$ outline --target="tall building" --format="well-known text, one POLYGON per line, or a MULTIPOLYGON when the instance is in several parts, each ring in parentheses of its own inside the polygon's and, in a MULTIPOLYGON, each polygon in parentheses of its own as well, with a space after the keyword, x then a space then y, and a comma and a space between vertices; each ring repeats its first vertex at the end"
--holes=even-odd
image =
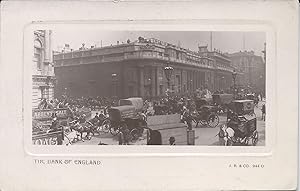
POLYGON ((208 57, 212 59, 214 63, 215 69, 213 73, 213 89, 216 90, 225 90, 229 89, 233 85, 232 72, 234 69, 231 64, 231 61, 227 54, 223 53, 219 50, 218 49, 214 49, 210 51, 208 51, 208 46, 199 46, 199 54, 204 57, 208 57))
POLYGON ((207 88, 212 91, 216 90, 215 74, 221 73, 229 79, 233 70, 227 62, 216 62, 214 57, 209 55, 203 55, 199 52, 188 50, 157 39, 145 39, 141 37, 136 41, 99 48, 95 47, 88 48, 82 47, 78 50, 73 50, 69 52, 64 51, 54 55, 55 69, 55 73, 57 80, 57 85, 55 91, 55 95, 59 97, 64 94, 76 97, 87 96, 108 96, 129 97, 133 96, 154 97, 164 95, 167 89, 171 89, 174 93, 182 94, 195 91, 196 89, 207 88), (166 66, 171 66, 173 69, 169 84, 165 72, 166 66))
POLYGON ((54 87, 55 83, 54 68, 52 50, 51 46, 51 42, 52 34, 50 30, 38 30, 34 32, 34 52, 32 68, 32 80, 33 84, 32 95, 32 104, 33 108, 37 108, 42 99, 50 100, 54 98, 54 87))
POLYGON ((252 89, 254 91, 259 92, 264 94, 265 92, 265 85, 266 75, 265 63, 263 57, 255 55, 253 51, 243 51, 245 52, 240 51, 240 52, 233 53, 229 55, 233 66, 240 72, 244 74, 241 83, 244 87, 252 89))

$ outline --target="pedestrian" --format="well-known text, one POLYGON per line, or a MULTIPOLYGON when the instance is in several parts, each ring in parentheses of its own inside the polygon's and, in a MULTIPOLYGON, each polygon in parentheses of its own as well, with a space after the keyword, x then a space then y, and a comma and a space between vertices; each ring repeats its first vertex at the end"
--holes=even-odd
POLYGON ((103 121, 106 117, 105 113, 104 115, 104 110, 101 110, 99 116, 98 114, 98 119, 99 121, 103 121))
POLYGON ((175 141, 175 137, 171 136, 169 139, 169 144, 172 145, 176 145, 175 141))
POLYGON ((99 116, 97 112, 94 117, 94 119, 98 121, 99 120, 99 116))
POLYGON ((262 106, 261 112, 262 110, 262 120, 266 121, 265 120, 266 112, 265 105, 264 103, 262 106))
POLYGON ((50 131, 48 132, 50 132, 58 130, 60 124, 58 119, 56 118, 58 117, 54 117, 52 120, 51 126, 50 127, 50 131))
POLYGON ((192 117, 188 108, 184 106, 183 109, 182 115, 181 116, 181 120, 182 122, 186 122, 188 127, 188 130, 192 130, 192 121, 193 121, 192 117))

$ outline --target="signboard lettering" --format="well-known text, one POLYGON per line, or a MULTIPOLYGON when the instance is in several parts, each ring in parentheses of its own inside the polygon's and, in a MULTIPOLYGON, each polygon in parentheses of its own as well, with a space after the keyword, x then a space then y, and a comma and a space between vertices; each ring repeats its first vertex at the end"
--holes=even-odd
POLYGON ((45 138, 41 138, 34 140, 33 139, 33 144, 36 145, 58 145, 58 138, 56 137, 43 137, 45 138))
POLYGON ((57 110, 33 110, 33 119, 51 119, 53 113, 55 113, 58 118, 66 118, 67 116, 67 109, 61 109, 57 110))

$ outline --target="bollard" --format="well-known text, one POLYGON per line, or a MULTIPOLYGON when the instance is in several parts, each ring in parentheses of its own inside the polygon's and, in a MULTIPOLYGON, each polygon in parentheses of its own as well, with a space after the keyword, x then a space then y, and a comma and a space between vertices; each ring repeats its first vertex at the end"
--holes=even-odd
POLYGON ((124 135, 121 131, 119 134, 119 145, 123 145, 124 143, 124 135))
POLYGON ((187 130, 187 141, 188 145, 195 145, 195 130, 187 130))

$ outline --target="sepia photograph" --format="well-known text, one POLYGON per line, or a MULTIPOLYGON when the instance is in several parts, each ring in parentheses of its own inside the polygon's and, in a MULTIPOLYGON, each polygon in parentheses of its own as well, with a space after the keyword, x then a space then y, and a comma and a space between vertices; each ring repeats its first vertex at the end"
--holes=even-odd
POLYGON ((34 30, 34 54, 32 62, 32 145, 41 145, 161 145, 178 146, 182 145, 211 146, 265 146, 266 108, 266 33, 257 31, 129 31, 90 30, 80 28, 76 30, 59 29, 51 30, 34 30))
POLYGON ((147 191, 210 190, 296 190, 298 186, 299 130, 299 2, 292 0, 278 1, 268 0, 176 1, 146 0, 124 1, 1 1, 0 50, 0 108, 1 112, 0 139, 0 190, 50 191, 73 190, 147 191))

